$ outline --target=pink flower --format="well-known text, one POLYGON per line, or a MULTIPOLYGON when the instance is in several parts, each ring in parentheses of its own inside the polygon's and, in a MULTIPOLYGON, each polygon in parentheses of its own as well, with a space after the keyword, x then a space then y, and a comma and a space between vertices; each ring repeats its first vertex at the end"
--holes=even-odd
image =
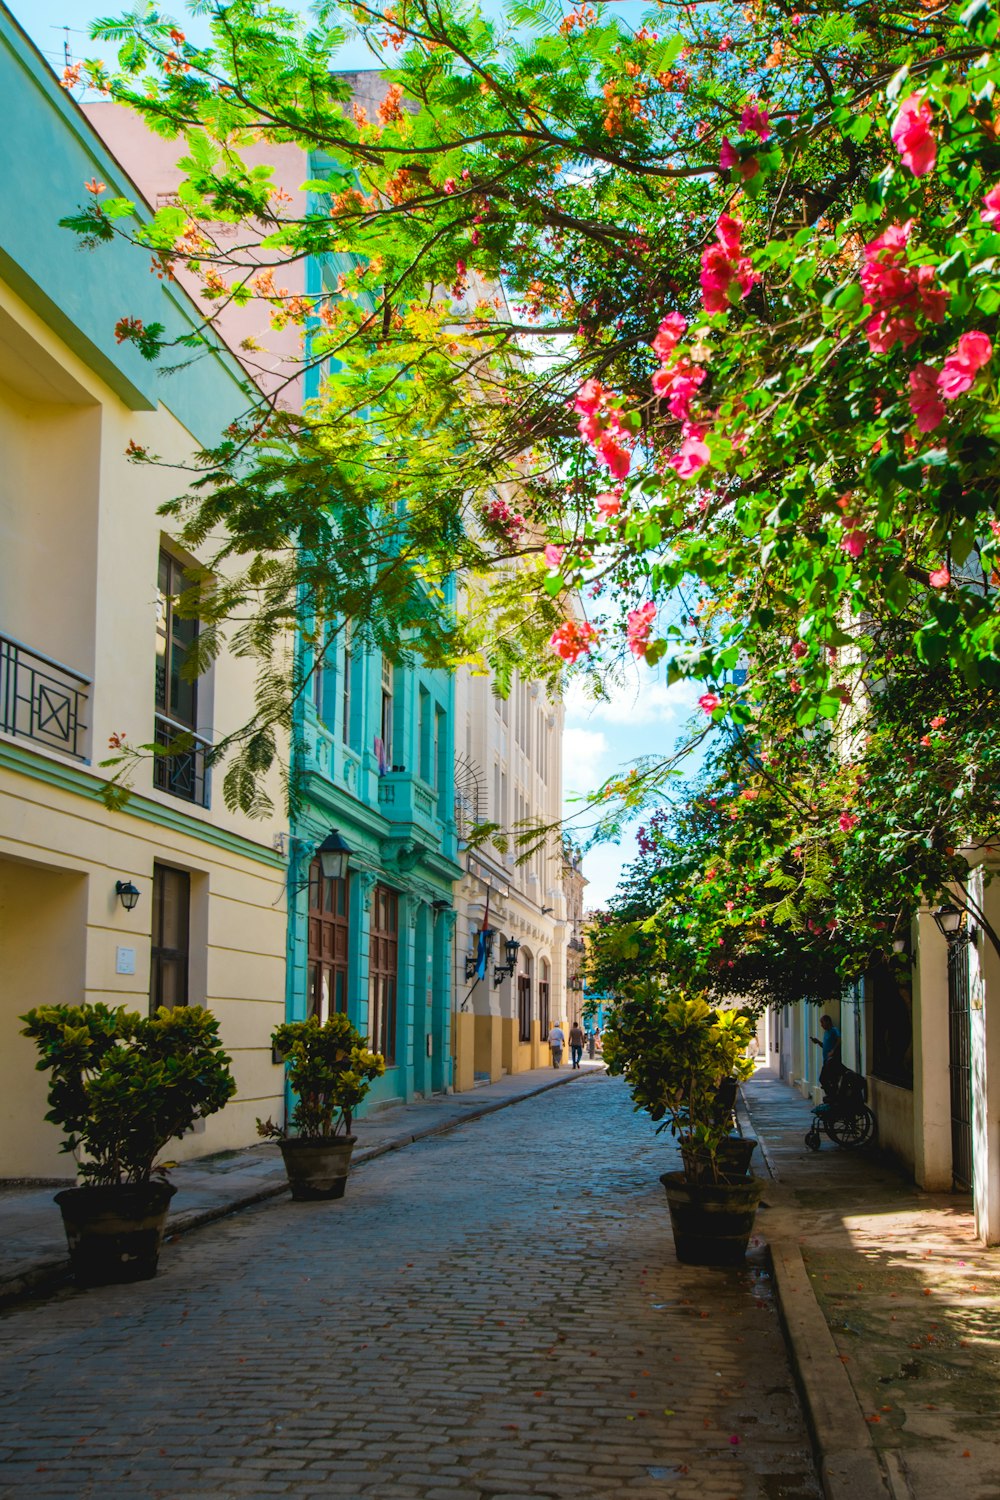
POLYGON ((721 700, 715 693, 707 692, 700 697, 698 701, 699 706, 707 715, 711 716, 721 705, 721 700))
POLYGON ((445 180, 443 187, 444 193, 449 195, 455 193, 457 189, 457 185, 455 179, 450 177, 445 180))
POLYGON ((930 734, 925 734, 919 738, 920 745, 924 747, 930 747, 932 743, 930 734))
POLYGON ((740 154, 731 143, 728 137, 723 137, 720 150, 719 165, 721 171, 727 171, 739 165, 740 161, 740 154))
POLYGON ((588 623, 571 619, 566 621, 553 632, 550 638, 550 646, 562 659, 572 666, 582 654, 589 654, 592 644, 597 638, 598 632, 588 623))
POLYGON ((982 220, 994 228, 1000 228, 1000 184, 991 188, 983 197, 983 208, 980 214, 982 220))
POLYGON ((545 546, 544 553, 545 560, 549 567, 556 570, 560 565, 565 548, 550 543, 545 546))
POLYGON ((933 729, 939 729, 943 727, 946 722, 946 716, 936 715, 930 721, 930 727, 933 729))
POLYGON ((728 310, 730 289, 734 282, 738 283, 741 297, 746 297, 760 277, 753 270, 750 259, 742 255, 742 223, 723 213, 716 223, 717 242, 708 246, 702 253, 700 280, 704 309, 710 313, 728 310))
POLYGON ((690 423, 682 429, 683 439, 679 452, 667 460, 681 478, 689 478, 710 461, 710 452, 704 441, 707 429, 690 423))
POLYGON ((932 285, 937 273, 934 267, 925 265, 918 268, 916 272, 916 292, 924 315, 933 323, 939 323, 943 321, 947 302, 950 296, 949 289, 932 285))
POLYGON ((901 342, 904 348, 908 348, 919 336, 914 320, 907 316, 898 316, 884 311, 876 314, 864 327, 871 351, 878 353, 887 353, 897 341, 901 342))
POLYGON ((648 642, 656 612, 656 605, 651 601, 639 608, 628 613, 626 634, 629 649, 634 656, 643 657, 647 651, 648 642))
POLYGON ((687 327, 687 320, 678 312, 672 312, 663 319, 652 344, 653 351, 661 361, 665 360, 674 349, 685 332, 687 327))
POLYGON ((955 351, 946 358, 937 381, 942 398, 946 400, 952 400, 965 393, 971 388, 980 369, 992 359, 993 349, 990 339, 984 333, 974 331, 961 335, 955 351))
POLYGON ((735 266, 720 245, 714 244, 707 247, 702 254, 700 280, 704 310, 710 313, 726 311, 729 305, 728 290, 735 277, 735 266))
POLYGON ((660 368, 653 376, 652 387, 655 395, 667 400, 670 413, 680 421, 688 421, 690 414, 690 402, 705 378, 705 370, 682 357, 672 368, 660 368))
POLYGON ((852 832, 859 820, 856 815, 844 811, 839 816, 838 823, 841 830, 846 833, 852 832))
POLYGON ((945 408, 938 394, 937 383, 937 373, 927 363, 919 363, 909 375, 909 405, 920 431, 926 433, 933 431, 945 417, 945 408))
POLYGON ((726 214, 720 214, 716 224, 716 232, 717 238, 726 254, 737 259, 741 254, 742 222, 726 214))
POLYGON ((731 901, 724 902, 725 910, 730 913, 735 907, 735 903, 731 901))
POLYGON ((741 131, 745 133, 754 132, 761 141, 765 141, 770 133, 769 116, 768 112, 755 103, 748 103, 744 108, 741 116, 740 125, 741 131))
POLYGON ((847 529, 840 543, 840 547, 853 558, 857 559, 863 554, 869 539, 867 533, 856 524, 845 520, 844 524, 847 529))
POLYGON ((604 400, 605 390, 599 381, 590 378, 581 387, 576 396, 574 409, 581 414, 592 414, 598 410, 604 400))
POLYGON ((598 509, 604 517, 609 518, 619 513, 621 509, 621 498, 610 492, 597 497, 597 505, 598 509))
POLYGON ((947 588, 951 581, 950 570, 945 566, 943 566, 930 573, 928 581, 931 587, 937 589, 942 589, 947 588))
POLYGON ((898 111, 891 130, 891 135, 904 165, 919 177, 933 171, 936 162, 937 140, 931 129, 933 114, 923 92, 916 92, 904 100, 898 111))
POLYGON ((597 453, 599 461, 604 464, 617 479, 624 479, 630 471, 631 455, 616 439, 611 433, 606 433, 600 437, 597 446, 597 453))
POLYGON ((795 659, 800 659, 807 655, 808 649, 804 642, 798 641, 792 645, 791 651, 792 655, 795 659))

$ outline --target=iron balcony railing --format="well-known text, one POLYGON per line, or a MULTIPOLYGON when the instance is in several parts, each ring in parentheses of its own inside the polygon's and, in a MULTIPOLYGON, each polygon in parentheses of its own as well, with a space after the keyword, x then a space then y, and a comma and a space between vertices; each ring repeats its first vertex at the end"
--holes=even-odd
POLYGON ((87 725, 84 716, 89 699, 91 679, 10 637, 0 635, 0 731, 61 752, 84 761, 87 725))
POLYGON ((155 731, 154 740, 157 750, 153 765, 153 782, 157 789, 201 806, 208 806, 209 781, 206 755, 210 748, 210 742, 194 733, 189 727, 180 724, 158 711, 155 717, 155 731))

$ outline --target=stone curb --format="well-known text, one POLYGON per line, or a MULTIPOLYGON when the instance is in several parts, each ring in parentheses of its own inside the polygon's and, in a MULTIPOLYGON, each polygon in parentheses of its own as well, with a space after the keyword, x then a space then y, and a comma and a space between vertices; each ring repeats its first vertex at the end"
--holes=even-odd
MULTIPOLYGON (((358 1150, 352 1159, 352 1167, 358 1167, 378 1157, 403 1148, 424 1138, 447 1133, 472 1120, 479 1119, 545 1093, 555 1087, 589 1077, 604 1076, 604 1068, 577 1071, 569 1070, 524 1092, 470 1106, 461 1116, 407 1131, 388 1141, 358 1150)), ((224 1203, 205 1208, 182 1211, 168 1219, 164 1242, 168 1243, 174 1239, 252 1206, 285 1195, 289 1191, 287 1181, 282 1179, 236 1196, 224 1203)), ((18 1302, 52 1293, 71 1281, 68 1256, 43 1262, 27 1271, 0 1281, 0 1309, 7 1309, 18 1302)))
POLYGON ((770 1214, 761 1232, 772 1272, 779 1315, 812 1441, 825 1500, 892 1500, 897 1491, 888 1482, 856 1395, 810 1281, 798 1243, 787 1226, 792 1217, 772 1159, 750 1115, 741 1092, 738 1116, 742 1130, 751 1127, 772 1181, 770 1214))

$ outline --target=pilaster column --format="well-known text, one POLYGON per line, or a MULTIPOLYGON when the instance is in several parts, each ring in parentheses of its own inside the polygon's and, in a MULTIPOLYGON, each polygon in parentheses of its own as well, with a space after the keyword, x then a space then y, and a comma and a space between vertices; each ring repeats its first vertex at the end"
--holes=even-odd
POLYGON ((951 1112, 950 1100, 947 945, 928 910, 922 910, 914 920, 913 1023, 914 1075, 914 1173, 917 1184, 929 1191, 949 1191, 952 1183, 951 1112))

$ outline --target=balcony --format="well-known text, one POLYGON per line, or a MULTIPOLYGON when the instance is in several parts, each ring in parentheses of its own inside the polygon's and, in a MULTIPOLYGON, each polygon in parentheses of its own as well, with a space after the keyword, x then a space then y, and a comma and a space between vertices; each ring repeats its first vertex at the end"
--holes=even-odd
POLYGON ((379 810, 390 822, 410 824, 432 835, 435 842, 440 841, 442 834, 441 822, 438 811, 438 798, 433 789, 418 778, 406 772, 398 771, 386 773, 379 778, 378 787, 379 810))
POLYGON ((85 751, 87 726, 84 717, 89 699, 91 679, 9 637, 0 636, 0 731, 82 761, 86 759, 85 751))
POLYGON ((188 727, 180 724, 158 712, 155 717, 155 731, 154 740, 157 750, 153 764, 153 783, 155 788, 178 798, 204 807, 208 806, 208 781, 206 755, 210 748, 210 742, 197 735, 188 727))

